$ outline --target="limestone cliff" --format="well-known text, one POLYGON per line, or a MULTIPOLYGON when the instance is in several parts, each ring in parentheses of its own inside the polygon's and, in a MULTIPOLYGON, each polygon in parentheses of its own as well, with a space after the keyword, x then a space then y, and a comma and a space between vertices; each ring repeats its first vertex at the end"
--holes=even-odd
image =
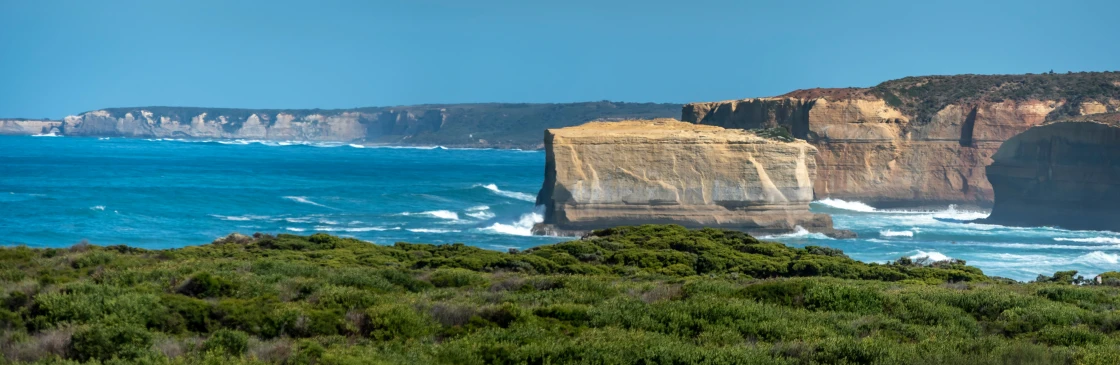
POLYGON ((67 117, 60 121, 0 120, 0 134, 42 134, 45 126, 56 128, 60 134, 74 136, 205 139, 245 139, 295 141, 328 141, 356 143, 512 148, 541 148, 540 132, 546 128, 569 126, 600 119, 650 118, 674 116, 679 112, 680 104, 601 102, 553 104, 462 104, 379 107, 332 110, 280 110, 168 107, 114 108, 93 111, 67 117))
POLYGON ((995 191, 995 203, 991 214, 985 221, 998 224, 1032 226, 1056 226, 1072 229, 1107 230, 1120 231, 1120 137, 1120 114, 1110 113, 1053 122, 1032 128, 1007 140, 993 157, 993 163, 987 167, 987 177, 995 191))
POLYGON ((60 128, 62 124, 60 121, 46 120, 16 119, 0 119, 0 135, 39 135, 55 133, 60 133, 60 128))
POLYGON ((872 88, 822 89, 800 90, 778 97, 687 104, 683 107, 682 121, 745 129, 785 126, 797 137, 806 139, 819 149, 817 159, 819 170, 814 189, 817 197, 857 200, 878 206, 903 206, 960 204, 990 206, 994 194, 983 169, 1004 140, 1046 121, 1079 115, 1115 111, 1120 107, 1120 73, 1104 72, 1061 75, 954 76, 918 77, 889 81, 872 88))
POLYGON ((546 130, 545 135, 546 166, 544 183, 537 202, 545 207, 544 223, 535 228, 537 232, 561 232, 584 231, 622 225, 669 223, 693 227, 722 227, 761 233, 788 232, 799 226, 812 230, 832 233, 831 218, 826 215, 809 213, 808 206, 813 199, 812 182, 816 175, 815 148, 804 141, 783 142, 760 137, 747 131, 686 123, 670 119, 644 121, 594 122, 574 127, 546 130))

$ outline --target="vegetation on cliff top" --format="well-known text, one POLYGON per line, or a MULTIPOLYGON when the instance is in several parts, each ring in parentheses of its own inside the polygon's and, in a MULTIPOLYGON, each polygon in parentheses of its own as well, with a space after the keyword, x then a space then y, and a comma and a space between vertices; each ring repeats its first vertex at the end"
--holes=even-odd
MULTIPOLYGON (((796 248, 757 240, 743 233, 710 229, 689 230, 676 226, 640 226, 601 230, 584 239, 505 254, 463 245, 398 244, 386 246, 326 235, 232 236, 203 246, 151 251, 122 246, 100 247, 79 244, 68 249, 3 248, 0 252, 0 363, 276 363, 299 364, 415 363, 675 363, 813 364, 818 363, 944 364, 948 363, 1033 364, 1103 364, 1120 362, 1120 288, 1106 285, 1073 286, 1074 274, 1060 273, 1042 283, 1022 284, 989 277, 962 262, 920 263, 904 260, 886 264, 856 262, 835 249, 817 247, 796 248)), ((1120 274, 1107 274, 1109 284, 1120 281, 1120 274)))
POLYGON ((870 93, 883 99, 906 114, 917 116, 917 121, 928 122, 932 116, 949 104, 964 104, 978 102, 999 102, 1007 100, 1067 100, 1066 107, 1055 110, 1047 119, 1056 119, 1076 114, 1076 107, 1085 101, 1096 101, 1107 104, 1110 99, 1120 99, 1120 72, 1102 72, 1052 73, 1040 74, 1010 75, 964 75, 908 77, 884 82, 870 89, 870 93))

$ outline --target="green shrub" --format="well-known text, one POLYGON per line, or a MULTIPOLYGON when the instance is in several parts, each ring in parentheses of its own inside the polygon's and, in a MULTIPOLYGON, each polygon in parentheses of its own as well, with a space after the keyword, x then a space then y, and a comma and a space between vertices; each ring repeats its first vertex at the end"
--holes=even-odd
POLYGON ((402 339, 419 338, 432 334, 438 329, 438 325, 427 313, 423 313, 410 306, 402 304, 386 304, 369 308, 366 312, 368 323, 366 327, 371 338, 384 341, 395 339, 402 339))
POLYGON ((202 345, 204 351, 208 352, 213 351, 236 356, 243 354, 247 351, 249 338, 248 334, 240 331, 224 329, 220 329, 212 333, 209 338, 204 341, 202 345))
POLYGON ((1099 343, 1103 340, 1104 336, 1083 326, 1048 326, 1038 332, 1038 340, 1043 343, 1053 346, 1082 346, 1099 343))
POLYGON ((99 360, 108 360, 113 358, 134 359, 147 355, 150 351, 152 340, 151 334, 143 328, 130 325, 97 323, 76 331, 72 336, 69 349, 69 356, 80 361, 99 360))
POLYGON ((63 250, 0 248, 0 267, 25 273, 20 282, 7 282, 0 294, 0 361, 57 363, 58 357, 94 363, 467 363, 747 363, 762 364, 879 363, 883 364, 1114 363, 1120 340, 1120 289, 1111 286, 1012 282, 988 277, 962 262, 870 264, 853 261, 836 250, 819 247, 796 248, 757 240, 743 233, 711 229, 691 230, 676 226, 638 226, 598 231, 581 240, 539 247, 512 254, 459 245, 398 244, 384 247, 347 238, 253 235, 206 245, 156 251, 80 246, 63 250), (70 264, 99 251, 113 258, 94 267, 70 264))
POLYGON ((178 290, 178 293, 199 298, 229 296, 236 290, 235 284, 229 280, 212 274, 208 272, 199 272, 190 277, 178 290))

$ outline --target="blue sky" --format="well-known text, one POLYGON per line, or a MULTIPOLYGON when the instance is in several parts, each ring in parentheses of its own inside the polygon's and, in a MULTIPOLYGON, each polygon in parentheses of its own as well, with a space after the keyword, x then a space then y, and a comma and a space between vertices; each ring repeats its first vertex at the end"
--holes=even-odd
POLYGON ((928 74, 1057 72, 1119 69, 1120 1, 704 1, 582 1, 327 1, 116 1, 0 0, 0 117, 54 118, 104 107, 161 105, 263 108, 335 108, 433 103, 490 102, 564 102, 597 100, 671 102, 720 100, 780 94, 797 88, 866 86, 897 77, 928 74))

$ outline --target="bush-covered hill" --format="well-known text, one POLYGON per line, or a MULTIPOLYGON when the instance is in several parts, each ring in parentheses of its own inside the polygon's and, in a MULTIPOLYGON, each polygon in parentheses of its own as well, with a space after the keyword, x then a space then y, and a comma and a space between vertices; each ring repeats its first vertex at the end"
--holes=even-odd
POLYGON ((1120 100, 1120 72, 1100 72, 1056 73, 1051 72, 1040 74, 1008 75, 961 75, 908 77, 884 82, 870 89, 871 94, 883 98, 886 102, 907 114, 917 116, 918 122, 928 122, 932 116, 949 104, 965 104, 981 102, 1001 102, 1007 100, 1021 101, 1026 100, 1064 100, 1069 108, 1058 108, 1047 118, 1054 119, 1077 115, 1077 106, 1086 101, 1096 101, 1107 105, 1112 100, 1120 100))
MULTIPOLYGON (((844 363, 909 364, 1113 364, 1120 361, 1120 288, 1107 285, 1070 285, 1073 273, 1060 273, 1042 283, 1021 284, 989 277, 962 262, 865 264, 850 259, 837 250, 819 247, 793 248, 777 243, 761 242, 743 233, 709 229, 689 230, 676 226, 641 226, 603 230, 581 240, 504 254, 463 245, 398 244, 386 246, 326 235, 234 236, 201 246, 155 252, 121 246, 102 247, 79 245, 66 249, 3 248, 0 257, 0 363, 215 363, 358 364, 374 363, 537 364, 582 363, 613 364, 821 364, 844 363)), ((1112 273, 1104 284, 1120 282, 1120 275, 1112 273)))

